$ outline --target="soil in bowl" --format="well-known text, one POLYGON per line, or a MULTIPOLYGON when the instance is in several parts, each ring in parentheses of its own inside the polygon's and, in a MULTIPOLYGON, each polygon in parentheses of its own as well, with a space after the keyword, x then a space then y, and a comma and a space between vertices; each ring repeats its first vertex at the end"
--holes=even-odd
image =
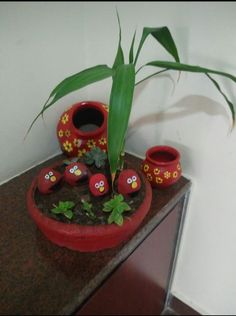
MULTIPOLYGON (((88 179, 87 179, 77 185, 78 186, 72 186, 62 181, 62 183, 56 187, 53 193, 47 195, 41 194, 36 188, 35 195, 35 203, 39 210, 46 216, 58 221, 65 223, 76 223, 82 225, 92 225, 107 224, 110 213, 103 212, 103 204, 111 199, 111 193, 101 197, 95 197, 90 193, 88 185, 88 179), (55 214, 51 212, 55 205, 58 205, 59 201, 72 201, 76 204, 73 208, 73 216, 71 220, 67 219, 63 214, 55 214), (91 204, 92 204, 92 211, 95 216, 90 216, 82 207, 82 199, 91 204)), ((140 191, 131 195, 124 197, 124 201, 130 206, 131 210, 127 212, 123 213, 124 217, 130 217, 138 208, 143 201, 146 193, 143 177, 140 173, 141 183, 141 187, 140 191)), ((95 166, 89 167, 91 174, 101 173, 108 175, 108 164, 106 164, 105 168, 101 169, 96 168, 95 166)), ((53 169, 63 173, 66 166, 62 163, 53 169)), ((115 183, 115 191, 116 189, 116 181, 115 183)))

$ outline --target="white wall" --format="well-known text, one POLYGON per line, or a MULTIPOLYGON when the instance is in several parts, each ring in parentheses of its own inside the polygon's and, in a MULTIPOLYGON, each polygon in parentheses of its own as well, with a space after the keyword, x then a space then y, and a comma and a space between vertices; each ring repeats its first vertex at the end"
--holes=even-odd
MULTIPOLYGON (((0 3, 0 74, 0 92, 2 116, 1 133, 1 153, 0 180, 4 180, 57 152, 58 148, 55 135, 55 125, 62 110, 78 99, 86 98, 108 102, 109 96, 110 80, 100 83, 78 93, 74 93, 58 103, 54 111, 49 111, 45 114, 47 129, 40 120, 23 144, 22 139, 30 120, 39 110, 51 90, 60 80, 84 67, 103 63, 112 64, 116 50, 118 31, 115 12, 115 5, 119 11, 123 29, 123 45, 127 54, 135 27, 139 38, 143 26, 155 26, 168 25, 175 39, 183 62, 221 69, 235 74, 236 66, 235 16, 236 4, 228 2, 124 2, 105 2, 91 3, 0 3)), ((235 129, 229 136, 230 115, 224 100, 204 75, 181 73, 180 83, 176 84, 177 74, 171 71, 170 74, 161 76, 139 86, 135 92, 134 105, 127 141, 127 149, 143 157, 148 147, 158 144, 167 144, 175 146, 180 151, 184 174, 192 179, 193 186, 173 288, 174 294, 203 314, 236 314, 236 276, 235 272, 236 258, 235 240, 236 202, 234 191, 236 175, 236 151, 235 147, 236 135, 235 129), (161 113, 163 109, 169 109, 161 113)), ((140 56, 139 64, 156 59, 172 60, 156 42, 150 38, 140 56)), ((236 104, 235 86, 227 79, 218 79, 222 86, 236 104)))
POLYGON ((64 109, 79 99, 85 99, 86 92, 75 93, 59 102, 53 111, 49 110, 45 115, 45 124, 40 118, 24 142, 23 140, 27 130, 34 117, 39 113, 44 103, 52 90, 59 81, 84 67, 84 45, 85 39, 83 25, 84 11, 82 3, 68 5, 64 3, 28 2, 0 2, 0 100, 1 114, 0 137, 1 153, 0 176, 0 183, 45 159, 59 151, 55 130, 57 120, 64 109))

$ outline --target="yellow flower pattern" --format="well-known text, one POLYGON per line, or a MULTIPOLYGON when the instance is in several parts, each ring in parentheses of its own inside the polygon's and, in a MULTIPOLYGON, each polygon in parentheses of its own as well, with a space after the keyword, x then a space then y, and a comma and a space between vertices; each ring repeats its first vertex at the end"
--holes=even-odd
POLYGON ((155 168, 153 172, 154 172, 154 175, 159 175, 160 173, 160 169, 159 168, 155 168))
POLYGON ((82 140, 78 139, 75 138, 73 142, 74 146, 78 148, 81 146, 82 142, 82 140))
POLYGON ((173 173, 173 178, 177 178, 178 176, 178 172, 176 171, 174 172, 173 173))
POLYGON ((164 174, 164 178, 169 179, 171 177, 171 173, 169 171, 165 171, 164 174))
POLYGON ((156 177, 156 183, 162 183, 163 181, 164 180, 160 177, 156 177))
POLYGON ((68 128, 65 132, 65 136, 68 137, 71 135, 70 129, 69 131, 68 128))
POLYGON ((147 179, 150 181, 152 181, 152 175, 149 173, 147 173, 147 179))
POLYGON ((64 133, 63 134, 63 130, 59 130, 58 133, 58 135, 60 138, 63 137, 64 133))
POLYGON ((99 144, 101 145, 105 145, 107 142, 106 138, 105 137, 101 137, 99 140, 99 144))
POLYGON ((72 144, 70 142, 66 141, 67 142, 63 143, 63 148, 64 146, 65 151, 70 152, 73 150, 72 144))
POLYGON ((144 164, 143 168, 144 172, 147 172, 149 169, 149 165, 148 164, 144 164))
POLYGON ((61 121, 64 125, 65 124, 67 123, 69 119, 69 116, 66 112, 62 117, 61 121))
POLYGON ((106 105, 104 104, 102 105, 104 109, 108 112, 109 112, 109 107, 106 105))
POLYGON ((88 148, 92 148, 96 146, 96 142, 92 139, 88 140, 87 144, 88 148))
POLYGON ((81 158, 86 152, 86 150, 84 149, 80 149, 82 150, 78 150, 78 157, 81 158))

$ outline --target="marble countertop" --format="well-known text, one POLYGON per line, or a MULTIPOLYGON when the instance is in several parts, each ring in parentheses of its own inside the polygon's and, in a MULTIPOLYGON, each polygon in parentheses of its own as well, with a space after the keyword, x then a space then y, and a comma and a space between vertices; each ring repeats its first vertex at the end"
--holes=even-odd
MULTIPOLYGON (((5 315, 27 314, 34 315, 67 315, 73 313, 96 289, 135 249, 168 214, 172 208, 190 188, 190 181, 183 177, 174 185, 164 190, 153 189, 153 198, 151 208, 149 212, 141 226, 132 238, 118 247, 94 253, 81 253, 58 247, 47 240, 37 228, 28 213, 26 205, 26 194, 31 182, 40 169, 62 159, 60 155, 32 169, 8 182, 0 187, 0 212, 1 216, 0 227, 0 314, 5 315)), ((141 160, 133 156, 127 154, 127 161, 139 169, 141 160)))

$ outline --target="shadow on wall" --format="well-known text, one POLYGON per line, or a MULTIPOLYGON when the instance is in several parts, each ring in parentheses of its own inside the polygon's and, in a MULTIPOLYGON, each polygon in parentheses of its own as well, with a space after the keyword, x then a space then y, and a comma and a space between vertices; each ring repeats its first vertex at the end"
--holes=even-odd
POLYGON ((156 112, 145 115, 136 120, 130 125, 130 129, 129 136, 132 136, 132 133, 134 133, 136 128, 146 125, 151 124, 163 122, 172 121, 177 119, 191 116, 197 113, 205 113, 210 116, 224 116, 229 121, 229 117, 225 108, 219 103, 209 98, 204 96, 193 95, 189 96, 183 98, 169 108, 160 112, 156 112))

